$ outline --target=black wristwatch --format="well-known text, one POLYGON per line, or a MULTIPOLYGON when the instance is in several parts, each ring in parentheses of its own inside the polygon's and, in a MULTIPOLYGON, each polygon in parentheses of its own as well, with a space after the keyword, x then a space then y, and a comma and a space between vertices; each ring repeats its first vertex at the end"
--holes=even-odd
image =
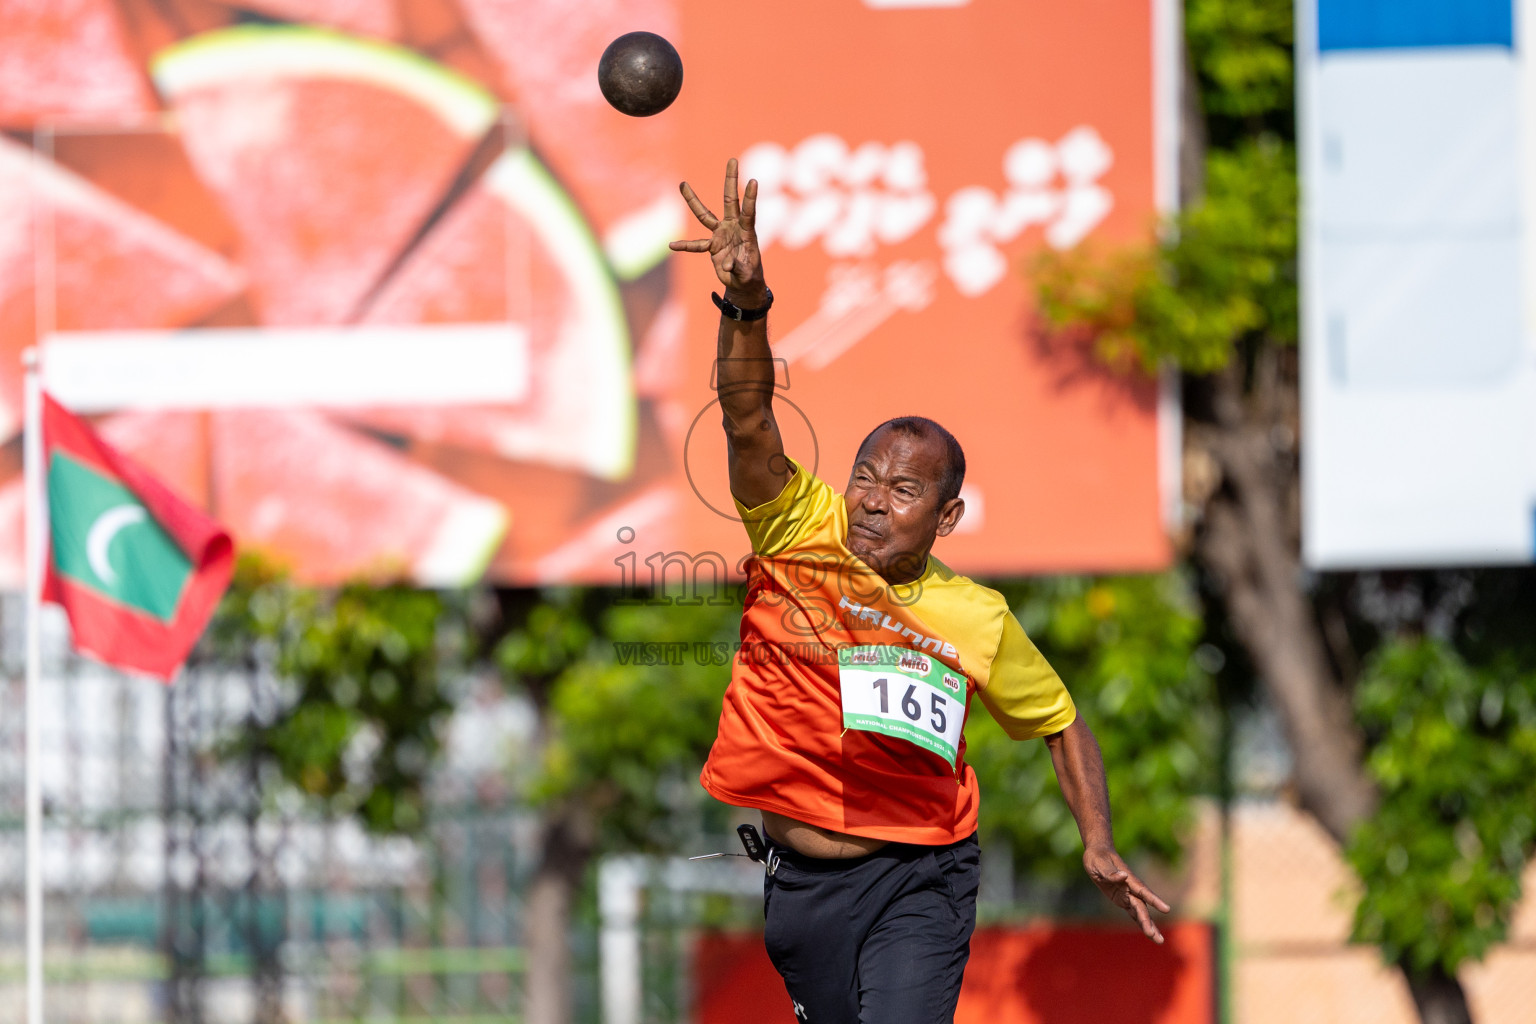
POLYGON ((743 309, 730 302, 717 293, 712 293, 712 300, 724 317, 740 322, 750 322, 759 320, 766 317, 774 301, 774 297, 771 289, 765 288, 767 301, 760 307, 753 309, 743 309))

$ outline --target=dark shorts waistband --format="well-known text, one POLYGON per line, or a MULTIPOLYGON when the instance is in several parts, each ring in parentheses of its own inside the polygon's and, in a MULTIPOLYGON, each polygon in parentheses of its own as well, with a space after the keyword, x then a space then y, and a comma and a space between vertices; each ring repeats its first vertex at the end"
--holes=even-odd
POLYGON ((934 846, 891 842, 875 851, 858 857, 844 858, 816 858, 805 855, 765 837, 771 864, 776 855, 780 861, 802 871, 828 873, 851 870, 866 864, 882 861, 901 861, 923 856, 928 853, 952 849, 978 842, 976 832, 966 838, 953 843, 934 846))

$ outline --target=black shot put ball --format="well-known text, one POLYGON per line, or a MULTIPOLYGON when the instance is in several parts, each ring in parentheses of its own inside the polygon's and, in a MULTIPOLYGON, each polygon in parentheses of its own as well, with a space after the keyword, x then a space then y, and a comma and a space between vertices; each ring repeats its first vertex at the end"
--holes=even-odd
POLYGON ((608 45, 601 57, 598 67, 599 86, 607 102, 620 112, 633 117, 648 117, 663 111, 675 100, 682 86, 683 68, 678 51, 664 38, 651 32, 637 31, 620 36, 608 45))

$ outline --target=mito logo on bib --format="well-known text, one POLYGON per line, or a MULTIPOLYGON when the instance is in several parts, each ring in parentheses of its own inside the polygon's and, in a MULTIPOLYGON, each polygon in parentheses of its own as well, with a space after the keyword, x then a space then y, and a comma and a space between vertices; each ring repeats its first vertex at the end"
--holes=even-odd
POLYGON ((966 709, 966 680, 949 671, 944 664, 910 649, 879 645, 842 648, 839 652, 839 674, 844 729, 877 733, 906 741, 940 756, 953 767, 957 762, 966 709))

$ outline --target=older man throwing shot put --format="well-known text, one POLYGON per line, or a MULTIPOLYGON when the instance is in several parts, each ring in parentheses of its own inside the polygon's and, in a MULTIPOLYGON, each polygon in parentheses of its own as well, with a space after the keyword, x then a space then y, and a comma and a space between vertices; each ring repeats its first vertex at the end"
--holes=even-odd
POLYGON ((901 416, 877 426, 861 444, 843 495, 786 456, 773 408, 774 367, 765 324, 771 302, 754 228, 756 181, 739 197, 735 159, 727 164, 722 215, 716 217, 684 182, 681 193, 711 238, 671 243, 675 251, 708 253, 723 287, 715 377, 726 438, 730 486, 754 550, 744 604, 742 641, 702 784, 717 800, 761 812, 766 839, 765 944, 805 1024, 932 1024, 953 1019, 974 926, 979 874, 977 780, 964 759, 963 725, 974 696, 1015 740, 1044 739, 1085 846, 1083 864, 1095 884, 1155 942, 1163 939, 1147 908, 1168 912, 1169 906, 1131 873, 1115 849, 1101 751, 1059 678, 1028 638, 1000 594, 954 572, 929 553, 937 538, 952 533, 962 516, 963 449, 947 430, 922 416, 901 416))

